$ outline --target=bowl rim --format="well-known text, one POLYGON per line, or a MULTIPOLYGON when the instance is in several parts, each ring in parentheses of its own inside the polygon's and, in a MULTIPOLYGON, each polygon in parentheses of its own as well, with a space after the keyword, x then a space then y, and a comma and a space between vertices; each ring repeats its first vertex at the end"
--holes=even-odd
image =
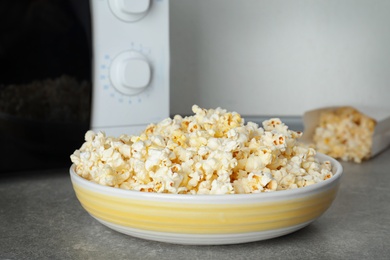
POLYGON ((182 201, 184 199, 187 201, 206 202, 211 203, 225 200, 230 203, 235 200, 245 201, 247 199, 272 199, 293 197, 302 196, 315 191, 320 190, 332 185, 340 179, 343 173, 343 168, 340 162, 329 156, 318 152, 315 156, 320 162, 327 161, 331 161, 333 176, 330 178, 308 186, 294 189, 246 194, 178 194, 166 193, 144 192, 133 190, 129 190, 102 185, 86 179, 80 176, 74 171, 75 166, 73 163, 69 169, 72 185, 76 182, 87 188, 114 196, 118 195, 125 198, 134 199, 161 200, 165 200, 182 201))

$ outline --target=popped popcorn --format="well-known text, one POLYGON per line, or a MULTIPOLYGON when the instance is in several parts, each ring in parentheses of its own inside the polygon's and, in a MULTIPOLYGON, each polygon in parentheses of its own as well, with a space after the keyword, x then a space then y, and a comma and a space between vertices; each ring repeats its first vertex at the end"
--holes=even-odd
POLYGON ((317 151, 345 161, 353 161, 360 164, 362 161, 371 157, 372 138, 376 124, 375 120, 361 113, 357 110, 351 107, 340 107, 336 109, 322 112, 320 116, 319 125, 316 127, 313 139, 317 151))
POLYGON ((262 127, 252 121, 246 124, 239 114, 219 108, 206 110, 194 104, 192 108, 194 115, 186 117, 178 115, 150 125, 139 135, 114 137, 106 136, 104 132, 88 131, 85 136, 85 143, 70 156, 77 174, 86 179, 104 185, 137 191, 182 194, 234 194, 267 192, 304 187, 332 177, 331 162, 318 162, 315 158, 316 151, 298 142, 303 133, 290 130, 278 117, 264 121, 262 127))

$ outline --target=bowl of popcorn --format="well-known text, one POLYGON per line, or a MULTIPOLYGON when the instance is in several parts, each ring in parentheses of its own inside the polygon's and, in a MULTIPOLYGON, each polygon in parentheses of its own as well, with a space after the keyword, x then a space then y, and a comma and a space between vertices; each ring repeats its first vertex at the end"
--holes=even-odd
POLYGON ((178 115, 150 125, 139 135, 122 135, 118 137, 106 136, 104 132, 87 131, 84 144, 71 155, 70 177, 77 197, 84 209, 94 218, 111 229, 139 238, 170 243, 200 245, 235 244, 268 239, 288 234, 306 226, 318 218, 330 207, 336 196, 342 174, 342 167, 339 162, 328 156, 317 153, 314 149, 299 142, 302 133, 291 130, 278 118, 272 118, 263 122, 261 126, 252 122, 245 122, 237 112, 229 112, 221 108, 206 109, 193 105, 194 115, 183 117, 178 115))

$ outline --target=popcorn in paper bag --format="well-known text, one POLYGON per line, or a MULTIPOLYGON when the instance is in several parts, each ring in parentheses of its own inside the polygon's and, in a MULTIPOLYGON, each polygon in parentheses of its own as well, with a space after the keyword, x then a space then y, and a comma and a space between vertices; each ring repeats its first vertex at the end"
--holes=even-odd
POLYGON ((349 106, 342 106, 340 107, 332 107, 322 108, 306 112, 304 115, 304 125, 305 129, 302 141, 313 144, 318 152, 323 153, 338 159, 359 163, 374 156, 390 145, 390 113, 383 109, 375 108, 367 108, 359 107, 359 109, 349 106))

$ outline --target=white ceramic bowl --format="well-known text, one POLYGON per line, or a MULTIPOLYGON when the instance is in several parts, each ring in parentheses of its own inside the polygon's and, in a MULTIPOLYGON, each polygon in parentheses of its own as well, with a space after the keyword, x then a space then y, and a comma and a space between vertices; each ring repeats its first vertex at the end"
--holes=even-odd
POLYGON ((201 245, 233 244, 249 242, 277 237, 293 232, 306 226, 323 214, 329 207, 335 198, 342 174, 342 166, 337 160, 318 153, 317 158, 321 161, 329 160, 332 164, 334 176, 322 182, 302 188, 256 194, 208 195, 162 194, 132 191, 100 185, 82 178, 74 172, 74 164, 70 169, 71 180, 77 197, 81 204, 90 215, 108 227, 125 234, 145 239, 171 243, 201 245))

